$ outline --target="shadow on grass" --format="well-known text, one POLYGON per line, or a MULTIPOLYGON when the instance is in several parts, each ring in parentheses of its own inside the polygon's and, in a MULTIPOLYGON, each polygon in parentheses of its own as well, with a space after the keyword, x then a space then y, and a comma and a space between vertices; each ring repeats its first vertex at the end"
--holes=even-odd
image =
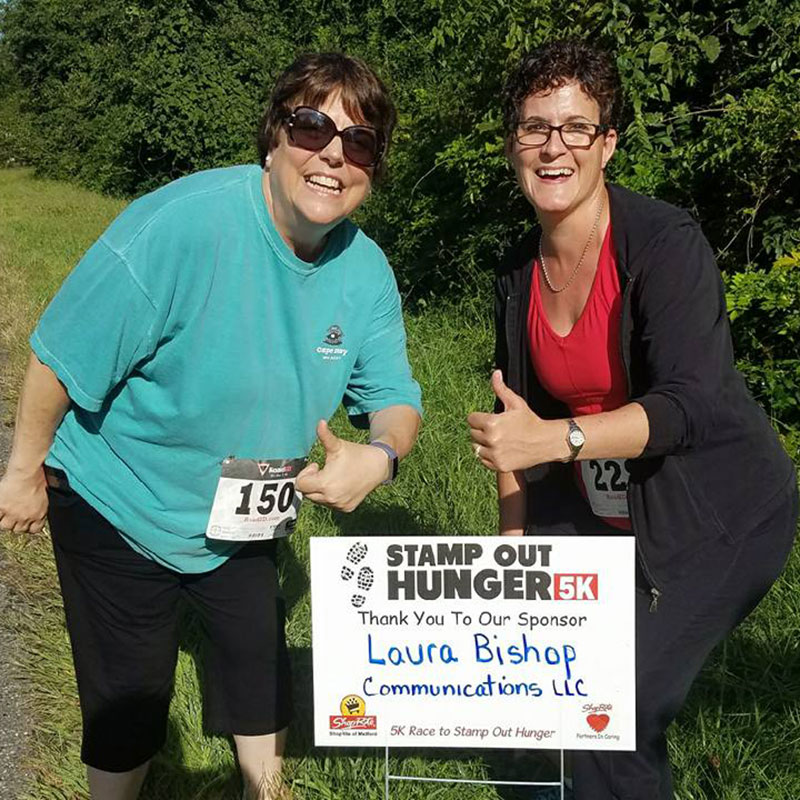
POLYGON ((800 650, 797 646, 795 626, 793 622, 787 626, 783 637, 772 638, 768 643, 750 635, 746 629, 737 632, 724 644, 715 649, 691 690, 681 716, 692 717, 702 710, 711 711, 724 717, 730 715, 743 718, 756 713, 756 705, 759 714, 780 712, 800 705, 800 650))
POLYGON ((230 800, 241 796, 242 784, 237 768, 232 767, 226 770, 215 768, 200 770, 193 770, 186 766, 186 761, 181 745, 181 734, 174 721, 170 720, 168 727, 167 740, 163 749, 154 759, 147 778, 140 794, 141 798, 153 797, 168 797, 172 800, 230 800))
POLYGON ((720 798, 726 789, 733 789, 731 775, 736 774, 735 785, 744 789, 747 780, 767 777, 770 782, 791 783, 794 788, 786 797, 800 797, 800 743, 797 739, 795 722, 800 704, 800 651, 796 646, 794 625, 787 625, 782 634, 767 641, 755 635, 758 625, 746 625, 715 650, 693 686, 670 734, 693 739, 693 745, 681 744, 684 760, 693 756, 701 798, 720 798), (731 746, 732 742, 747 742, 748 747, 731 746))
POLYGON ((439 535, 441 532, 426 525, 407 509, 395 506, 388 507, 365 507, 355 514, 334 513, 334 521, 340 534, 345 537, 362 536, 380 537, 387 536, 424 536, 439 535))

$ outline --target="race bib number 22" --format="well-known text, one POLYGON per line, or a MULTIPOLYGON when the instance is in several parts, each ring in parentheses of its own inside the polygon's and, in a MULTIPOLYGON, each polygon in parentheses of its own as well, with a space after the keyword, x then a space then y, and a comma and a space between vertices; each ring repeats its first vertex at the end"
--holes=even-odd
POLYGON ((581 474, 589 502, 595 515, 602 517, 619 518, 629 518, 627 499, 627 491, 629 476, 624 459, 594 459, 580 462, 581 474))

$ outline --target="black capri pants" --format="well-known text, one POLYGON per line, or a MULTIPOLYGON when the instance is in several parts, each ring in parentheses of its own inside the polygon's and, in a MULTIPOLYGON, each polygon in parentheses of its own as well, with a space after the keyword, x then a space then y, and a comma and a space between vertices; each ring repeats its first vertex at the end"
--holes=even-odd
POLYGON ((129 771, 151 758, 164 743, 178 649, 179 600, 185 596, 199 612, 205 636, 204 659, 204 725, 209 732, 261 736, 286 728, 291 714, 289 661, 285 640, 285 607, 278 588, 274 541, 247 544, 225 563, 207 573, 181 574, 135 552, 108 521, 67 486, 63 473, 48 469, 49 523, 73 654, 83 721, 82 761, 91 767, 112 772, 129 771))

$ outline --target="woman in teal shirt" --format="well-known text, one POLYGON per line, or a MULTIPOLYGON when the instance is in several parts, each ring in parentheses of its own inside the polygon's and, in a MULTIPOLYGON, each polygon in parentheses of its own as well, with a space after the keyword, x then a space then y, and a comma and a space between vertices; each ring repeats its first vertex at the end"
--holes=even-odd
POLYGON ((92 798, 135 798, 153 755, 163 743, 177 647, 177 599, 185 594, 200 610, 207 635, 205 722, 208 729, 233 735, 248 797, 273 797, 290 710, 283 604, 276 580, 275 539, 293 529, 300 496, 348 512, 376 487, 390 480, 417 435, 421 396, 409 370, 399 296, 393 275, 380 249, 346 218, 363 202, 384 166, 396 114, 384 86, 363 62, 337 54, 302 56, 279 78, 258 134, 261 164, 206 171, 180 179, 132 203, 91 247, 49 306, 30 340, 33 352, 21 397, 13 451, 0 487, 0 529, 37 532, 49 518, 73 650, 84 724, 83 750, 92 798), (371 445, 336 438, 326 424, 341 401, 355 423, 370 427, 371 445), (316 436, 327 451, 324 466, 303 463, 316 436))

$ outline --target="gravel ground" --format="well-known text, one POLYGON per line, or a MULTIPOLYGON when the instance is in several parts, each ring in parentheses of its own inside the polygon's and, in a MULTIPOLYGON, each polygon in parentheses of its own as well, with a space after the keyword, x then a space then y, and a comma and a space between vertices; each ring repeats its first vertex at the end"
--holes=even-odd
MULTIPOLYGON (((26 716, 22 686, 13 679, 14 663, 19 651, 13 636, 0 625, 0 797, 4 800, 13 800, 21 795, 26 782, 20 766, 26 746, 26 740, 29 730, 29 723, 26 716)), ((12 430, 0 421, 0 473, 3 473, 10 448, 12 430)), ((11 600, 2 579, 4 564, 0 555, 0 621, 4 618, 11 600)), ((2 398, 0 398, 0 420, 3 418, 2 398)))

